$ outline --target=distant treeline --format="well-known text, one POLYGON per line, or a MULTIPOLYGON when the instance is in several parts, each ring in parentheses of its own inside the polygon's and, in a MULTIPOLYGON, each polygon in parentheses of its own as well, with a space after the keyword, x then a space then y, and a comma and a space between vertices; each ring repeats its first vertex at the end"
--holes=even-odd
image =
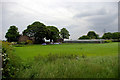
POLYGON ((98 37, 100 36, 93 31, 90 31, 86 34, 88 35, 84 35, 78 38, 79 39, 116 39, 120 40, 120 32, 115 32, 111 33, 111 32, 104 33, 102 37, 98 37))
MULTIPOLYGON (((58 39, 62 39, 61 38, 64 40, 65 39, 69 39, 70 33, 69 35, 69 31, 65 28, 63 28, 59 31, 57 27, 53 26, 47 26, 44 24, 38 21, 37 21, 33 23, 32 24, 27 26, 27 30, 26 28, 22 33, 22 35, 27 36, 31 38, 34 38, 35 42, 33 43, 44 43, 45 41, 45 39, 50 40, 50 42, 54 42, 58 39)), ((10 29, 9 27, 8 31, 5 36, 6 37, 8 42, 17 42, 20 36, 19 31, 18 33, 18 28, 15 26, 10 26, 10 29)))
MULTIPOLYGON (((60 39, 62 39, 64 42, 64 39, 69 39, 70 33, 69 35, 69 31, 65 28, 62 28, 59 32, 59 29, 57 27, 53 26, 47 26, 44 24, 38 21, 35 22, 27 26, 27 30, 26 28, 22 33, 23 36, 27 36, 33 39, 34 39, 34 43, 44 43, 45 41, 45 39, 50 40, 50 42, 55 42, 60 39)), ((98 37, 100 36, 93 31, 90 31, 86 34, 88 35, 84 35, 78 38, 79 39, 116 39, 120 40, 120 32, 117 32, 111 33, 112 32, 104 33, 102 37, 98 37)), ((17 27, 13 25, 14 26, 10 26, 10 29, 9 27, 8 31, 5 36, 6 37, 8 42, 18 42, 18 40, 21 35, 20 33, 19 35, 18 29, 17 27)))

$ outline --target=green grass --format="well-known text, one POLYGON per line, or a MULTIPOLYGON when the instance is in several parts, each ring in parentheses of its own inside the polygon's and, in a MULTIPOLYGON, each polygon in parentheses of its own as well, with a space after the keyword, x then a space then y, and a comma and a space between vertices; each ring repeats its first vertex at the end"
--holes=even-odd
POLYGON ((42 56, 46 56, 51 53, 54 54, 74 54, 81 55, 83 54, 87 56, 117 56, 118 54, 118 43, 116 42, 117 43, 112 43, 96 44, 88 44, 74 43, 66 44, 66 43, 58 45, 26 45, 22 47, 14 47, 14 54, 15 54, 19 55, 22 59, 32 58, 31 59, 35 56, 41 55, 42 56))
POLYGON ((104 56, 94 57, 96 56, 92 57, 88 57, 84 58, 79 56, 76 56, 80 58, 77 58, 74 56, 58 57, 54 55, 50 55, 52 56, 44 57, 40 56, 36 57, 37 58, 33 61, 35 62, 28 61, 28 64, 26 64, 26 68, 21 68, 19 72, 16 77, 19 78, 117 78, 118 76, 118 61, 116 56, 106 56, 102 57, 104 56))
POLYGON ((19 71, 20 72, 16 73, 16 78, 117 78, 118 76, 118 43, 116 42, 112 43, 96 44, 90 43, 92 44, 86 44, 76 43, 56 45, 25 45, 22 47, 14 47, 14 53, 12 54, 16 54, 21 57, 23 61, 22 66, 23 67, 19 67, 19 71))

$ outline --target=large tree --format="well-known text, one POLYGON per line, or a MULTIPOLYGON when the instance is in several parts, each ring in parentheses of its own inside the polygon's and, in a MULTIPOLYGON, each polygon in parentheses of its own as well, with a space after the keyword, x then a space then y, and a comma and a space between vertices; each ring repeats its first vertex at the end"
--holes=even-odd
POLYGON ((89 35, 90 39, 98 39, 99 37, 100 36, 93 31, 89 31, 87 35, 88 37, 89 35))
POLYGON ((69 39, 70 33, 69 35, 69 31, 65 28, 62 28, 60 32, 61 36, 63 39, 64 42, 64 39, 69 39))
POLYGON ((28 26, 27 25, 27 29, 23 31, 23 35, 26 35, 35 39, 35 43, 43 43, 44 41, 45 36, 46 38, 46 26, 44 24, 37 21, 32 24, 28 26))
POLYGON ((6 37, 8 42, 17 42, 18 40, 19 35, 18 28, 15 26, 10 26, 10 29, 9 27, 8 31, 5 36, 6 37))
POLYGON ((104 33, 104 36, 103 34, 102 39, 112 39, 112 35, 113 36, 111 32, 107 32, 109 33, 104 33))
POLYGON ((59 37, 59 31, 57 27, 53 26, 47 26, 46 38, 47 40, 50 39, 50 42, 54 41, 55 42, 59 37))
POLYGON ((112 34, 112 39, 120 39, 120 32, 115 32, 113 33, 112 34))

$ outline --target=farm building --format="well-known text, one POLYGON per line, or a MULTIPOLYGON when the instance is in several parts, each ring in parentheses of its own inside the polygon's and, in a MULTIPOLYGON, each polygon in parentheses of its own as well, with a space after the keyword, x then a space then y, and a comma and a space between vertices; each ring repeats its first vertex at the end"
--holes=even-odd
POLYGON ((104 39, 92 39, 90 40, 65 40, 64 43, 104 43, 104 39))

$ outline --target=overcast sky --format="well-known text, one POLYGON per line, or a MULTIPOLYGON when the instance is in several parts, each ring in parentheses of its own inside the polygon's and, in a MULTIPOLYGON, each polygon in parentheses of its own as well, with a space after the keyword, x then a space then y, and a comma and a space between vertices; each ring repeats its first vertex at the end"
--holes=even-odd
POLYGON ((92 31, 94 31, 101 36, 104 32, 104 28, 106 32, 117 32, 118 30, 118 0, 3 0, 0 4, 0 17, 3 17, 1 18, 0 19, 0 23, 1 21, 2 25, 0 24, 2 32, 2 34, 0 30, 0 39, 5 39, 5 34, 10 26, 14 25, 18 27, 20 33, 22 33, 23 30, 27 28, 27 25, 29 25, 33 23, 35 21, 39 21, 43 23, 48 26, 56 26, 59 30, 64 27, 68 30, 69 30, 71 36, 69 38, 74 40, 83 35, 86 35, 88 31, 94 30, 92 31))

